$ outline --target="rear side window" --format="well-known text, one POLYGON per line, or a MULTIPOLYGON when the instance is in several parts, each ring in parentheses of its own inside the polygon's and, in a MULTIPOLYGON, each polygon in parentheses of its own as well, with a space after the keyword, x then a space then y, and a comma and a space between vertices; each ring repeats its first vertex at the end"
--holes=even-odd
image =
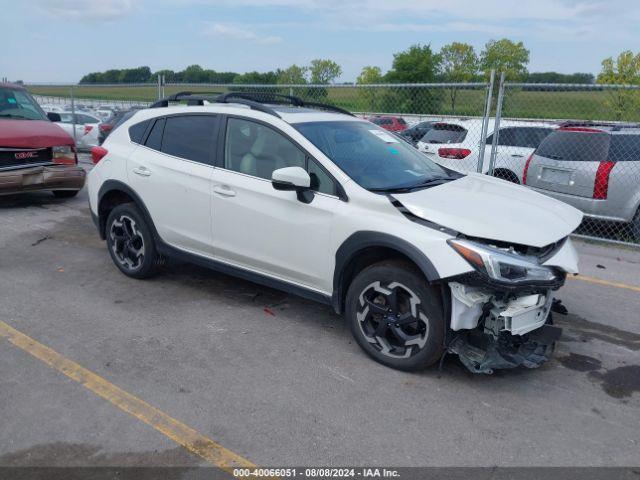
POLYGON ((557 160, 585 162, 600 162, 608 159, 608 153, 611 135, 604 133, 567 131, 557 130, 552 133, 544 139, 535 153, 540 156, 557 160))
POLYGON ((617 162, 620 161, 640 161, 640 135, 615 134, 612 135, 609 153, 609 160, 617 162))
POLYGON ((404 119, 402 118, 398 118, 397 120, 399 124, 404 125, 406 125, 406 123, 404 119))
POLYGON ((210 115, 187 115, 183 116, 168 117, 165 124, 161 150, 164 153, 189 160, 207 164, 212 164, 212 158, 217 121, 217 117, 210 115))
MULTIPOLYGON (((501 129, 499 137, 499 145, 516 147, 537 148, 545 137, 549 135, 553 130, 549 128, 523 127, 513 127, 509 128, 501 129)), ((488 139, 487 143, 491 143, 488 139)), ((492 141, 492 136, 490 138, 492 141)))
POLYGON ((151 120, 146 121, 142 122, 132 125, 129 129, 129 135, 132 142, 140 144, 143 140, 144 135, 151 120))
POLYGON ((425 143, 443 144, 454 143, 460 143, 465 139, 467 132, 465 128, 458 125, 448 124, 436 124, 432 129, 427 132, 421 141, 425 143))
POLYGON ((161 148, 162 139, 165 122, 165 118, 161 118, 156 120, 153 127, 146 140, 145 145, 150 148, 159 151, 161 148))

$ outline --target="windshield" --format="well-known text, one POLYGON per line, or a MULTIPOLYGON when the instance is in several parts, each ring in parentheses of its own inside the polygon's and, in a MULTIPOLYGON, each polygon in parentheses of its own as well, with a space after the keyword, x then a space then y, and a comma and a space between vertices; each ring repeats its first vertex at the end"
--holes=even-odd
POLYGON ((48 120, 44 112, 30 95, 25 91, 17 89, 12 89, 4 87, 0 87, 0 118, 6 118, 28 120, 48 120))
POLYGON ((357 183, 364 188, 376 190, 394 189, 414 186, 441 179, 451 179, 446 170, 433 162, 425 156, 387 131, 369 122, 339 121, 337 122, 315 122, 295 124, 295 128, 310 141, 357 183))

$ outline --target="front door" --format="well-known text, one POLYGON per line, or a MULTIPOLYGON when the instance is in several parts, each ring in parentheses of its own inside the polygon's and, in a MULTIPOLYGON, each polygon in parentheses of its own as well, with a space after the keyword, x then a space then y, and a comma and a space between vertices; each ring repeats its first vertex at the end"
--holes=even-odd
POLYGON ((337 198, 335 181, 311 158, 287 137, 269 126, 245 119, 231 117, 227 120, 223 165, 215 169, 213 176, 213 206, 214 246, 216 258, 226 263, 305 287, 326 293, 332 290, 330 279, 332 263, 327 256, 330 251, 333 216, 341 201, 337 198), (315 191, 314 199, 308 204, 298 200, 295 192, 275 190, 270 182, 273 170, 290 166, 298 166, 308 169, 315 191))

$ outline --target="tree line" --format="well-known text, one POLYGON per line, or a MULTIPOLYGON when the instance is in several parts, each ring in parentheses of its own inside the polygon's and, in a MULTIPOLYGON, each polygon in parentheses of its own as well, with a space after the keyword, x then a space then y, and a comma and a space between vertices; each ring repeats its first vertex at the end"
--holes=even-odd
MULTIPOLYGON (((395 54, 392 68, 384 74, 379 67, 371 66, 364 67, 356 83, 426 83, 435 81, 458 82, 470 82, 481 81, 486 78, 490 70, 504 71, 508 80, 535 83, 594 83, 596 77, 589 73, 564 74, 556 72, 528 72, 529 52, 521 42, 514 42, 508 39, 490 40, 478 55, 472 45, 456 42, 446 45, 437 52, 432 50, 430 45, 412 45, 406 50, 395 54)), ((166 69, 153 72, 148 66, 126 69, 114 69, 86 74, 80 81, 81 84, 144 83, 155 83, 161 74, 168 83, 254 84, 330 84, 343 74, 340 65, 329 59, 315 59, 306 66, 292 65, 287 68, 264 72, 254 71, 240 74, 235 72, 220 72, 193 64, 180 72, 166 69)))

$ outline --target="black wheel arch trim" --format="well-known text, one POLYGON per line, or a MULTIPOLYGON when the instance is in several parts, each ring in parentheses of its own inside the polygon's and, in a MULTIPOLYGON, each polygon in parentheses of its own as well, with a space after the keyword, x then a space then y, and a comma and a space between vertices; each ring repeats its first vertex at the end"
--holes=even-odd
POLYGON ((124 183, 116 180, 106 180, 99 190, 98 195, 98 208, 97 225, 100 236, 104 241, 106 238, 106 225, 107 217, 100 214, 100 206, 105 195, 111 192, 116 191, 123 192, 132 198, 141 211, 142 215, 149 226, 157 243, 164 243, 161 239, 157 231, 146 206, 138 194, 130 187, 124 183))
POLYGON ((333 293, 331 302, 336 312, 341 313, 344 309, 344 295, 348 286, 344 284, 344 277, 346 270, 350 263, 360 253, 369 247, 381 247, 393 249, 406 256, 415 263, 425 276, 428 282, 433 283, 440 279, 440 275, 425 253, 407 241, 393 235, 374 231, 361 231, 353 234, 345 240, 336 252, 335 265, 333 280, 333 293))

